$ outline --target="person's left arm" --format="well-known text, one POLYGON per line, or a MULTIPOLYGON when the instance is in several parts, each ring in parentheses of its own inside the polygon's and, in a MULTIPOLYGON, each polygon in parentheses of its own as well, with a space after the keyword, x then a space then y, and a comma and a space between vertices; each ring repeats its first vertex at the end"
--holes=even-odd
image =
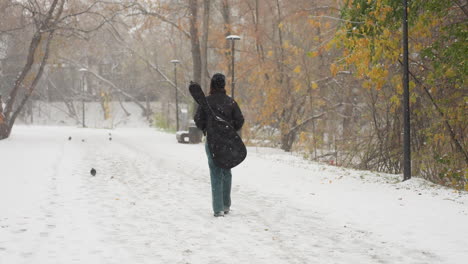
POLYGON ((194 118, 195 123, 198 128, 203 131, 203 132, 206 136, 206 129, 207 121, 206 114, 200 105, 198 107, 195 115, 194 118))

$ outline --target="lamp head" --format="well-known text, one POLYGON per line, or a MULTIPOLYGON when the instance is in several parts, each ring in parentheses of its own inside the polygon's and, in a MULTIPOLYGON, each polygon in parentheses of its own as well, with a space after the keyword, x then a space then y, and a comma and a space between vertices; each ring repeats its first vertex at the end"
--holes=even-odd
POLYGON ((230 35, 226 37, 226 39, 231 40, 240 40, 241 39, 240 36, 236 35, 230 35))

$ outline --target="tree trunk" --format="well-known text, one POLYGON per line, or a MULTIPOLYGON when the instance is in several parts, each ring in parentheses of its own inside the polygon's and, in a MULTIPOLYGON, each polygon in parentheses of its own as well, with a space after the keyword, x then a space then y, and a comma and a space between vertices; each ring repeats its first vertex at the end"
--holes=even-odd
POLYGON ((13 113, 11 117, 11 119, 9 123, 9 133, 11 133, 11 130, 16 119, 31 96, 34 90, 42 76, 49 57, 50 51, 50 45, 54 36, 54 31, 52 30, 49 34, 47 41, 45 45, 43 58, 42 59, 37 73, 29 88, 26 92, 26 94, 23 98, 18 107, 13 113))
POLYGON ((262 43, 260 35, 259 26, 260 21, 259 0, 255 0, 255 22, 254 20, 255 26, 256 45, 256 49, 259 56, 260 57, 262 62, 265 60, 263 44, 262 43))
MULTIPOLYGON (((222 15, 224 23, 224 29, 225 35, 226 37, 230 35, 231 35, 231 21, 230 8, 228 0, 223 0, 222 3, 222 15)), ((232 71, 231 67, 231 63, 228 63, 231 55, 230 42, 227 40, 225 40, 225 57, 226 61, 224 62, 228 65, 228 69, 227 73, 229 73, 232 71)), ((231 76, 230 73, 229 76, 231 76)))
POLYGON ((208 39, 209 35, 210 17, 210 7, 211 1, 209 0, 204 0, 203 25, 203 31, 201 47, 202 55, 202 61, 201 59, 202 64, 201 81, 201 86, 203 87, 205 94, 208 94, 209 75, 208 72, 208 39))
POLYGON ((6 136, 4 136, 7 132, 5 130, 7 126, 6 127, 6 122, 4 114, 3 103, 2 97, 0 94, 0 139, 6 138, 6 136))
POLYGON ((10 130, 6 122, 0 121, 0 140, 4 139, 9 137, 10 133, 10 130))
MULTIPOLYGON (((34 35, 30 43, 29 48, 28 54, 25 66, 16 80, 13 88, 10 92, 8 100, 7 99, 5 110, 4 109, 5 122, 9 124, 10 116, 11 112, 13 111, 13 107, 16 100, 16 97, 21 86, 28 73, 29 73, 33 65, 36 52, 42 38, 42 35, 38 30, 34 35)), ((0 140, 2 137, 0 134, 0 140)))
POLYGON ((277 65, 280 76, 278 81, 281 85, 283 82, 285 77, 284 70, 285 53, 284 51, 283 34, 282 27, 280 26, 282 22, 282 16, 281 7, 279 1, 280 0, 276 0, 277 13, 278 17, 277 24, 276 26, 278 31, 278 38, 279 42, 280 58, 278 62, 277 60, 277 65))
POLYGON ((350 139, 353 135, 352 126, 353 120, 354 104, 354 100, 357 96, 356 92, 354 87, 358 87, 355 85, 349 85, 349 86, 345 88, 348 89, 344 92, 347 94, 344 100, 345 100, 345 105, 344 110, 342 113, 343 117, 342 124, 343 129, 342 130, 342 139, 346 141, 350 139))
POLYGON ((292 146, 296 138, 296 131, 290 131, 290 132, 283 135, 282 134, 281 141, 281 149, 282 149, 287 152, 289 152, 292 150, 292 146))
POLYGON ((198 19, 198 0, 189 0, 190 13, 190 21, 191 49, 193 64, 193 80, 198 83, 201 83, 202 61, 201 63, 201 51, 199 37, 199 33, 198 28, 199 30, 198 19))

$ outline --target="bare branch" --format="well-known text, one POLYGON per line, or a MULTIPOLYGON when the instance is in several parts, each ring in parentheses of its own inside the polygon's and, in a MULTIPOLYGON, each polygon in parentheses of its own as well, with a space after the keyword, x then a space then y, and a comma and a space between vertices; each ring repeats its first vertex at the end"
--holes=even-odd
MULTIPOLYGON (((114 37, 114 32, 111 32, 115 40, 119 42, 122 46, 134 54, 140 59, 146 63, 149 67, 157 72, 163 77, 165 81, 171 85, 171 86, 176 87, 175 83, 166 75, 162 72, 158 65, 156 65, 150 61, 144 56, 139 53, 134 49, 132 48, 126 43, 122 40, 115 36, 114 37)), ((186 96, 186 91, 177 86, 177 90, 181 92, 182 95, 186 96)))
POLYGON ((364 22, 357 21, 353 21, 340 18, 336 17, 328 16, 327 15, 317 16, 310 15, 309 17, 314 18, 324 18, 338 21, 351 23, 354 24, 364 24, 364 22))
POLYGON ((331 107, 325 111, 321 113, 308 118, 301 123, 291 128, 288 133, 289 134, 301 129, 313 120, 318 119, 325 115, 332 110, 333 110, 343 105, 342 103, 339 103, 331 107))
POLYGON ((141 13, 135 13, 131 15, 148 15, 156 17, 162 21, 166 23, 167 23, 180 31, 185 36, 190 39, 191 37, 190 33, 189 33, 182 28, 181 26, 176 23, 172 21, 171 21, 162 15, 158 13, 149 11, 144 8, 141 4, 137 3, 138 9, 141 13))
POLYGON ((90 73, 98 79, 108 85, 116 91, 131 100, 141 108, 143 112, 143 115, 146 115, 150 109, 145 109, 147 108, 143 105, 134 97, 120 88, 112 82, 109 80, 105 78, 96 72, 81 64, 75 61, 69 59, 63 58, 61 58, 79 67, 81 67, 84 72, 90 73))
POLYGON ((468 18, 468 3, 467 5, 465 1, 465 4, 463 4, 458 0, 454 0, 457 6, 462 10, 466 17, 467 16, 468 18))

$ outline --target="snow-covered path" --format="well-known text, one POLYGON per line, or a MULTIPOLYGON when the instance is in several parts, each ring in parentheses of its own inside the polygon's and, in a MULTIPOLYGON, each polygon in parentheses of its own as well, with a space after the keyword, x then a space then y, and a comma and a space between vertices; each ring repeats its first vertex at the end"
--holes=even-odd
POLYGON ((111 131, 95 129, 32 127, 17 127, 11 138, 0 142, 0 263, 267 263, 464 263, 468 257, 468 195, 430 185, 417 179, 399 184, 394 176, 349 170, 312 163, 274 150, 250 148, 247 161, 233 171, 233 212, 224 218, 212 218, 208 168, 203 146, 176 144, 175 136, 148 129, 120 129, 111 131), (98 171, 94 178, 89 172, 92 167, 98 171))

